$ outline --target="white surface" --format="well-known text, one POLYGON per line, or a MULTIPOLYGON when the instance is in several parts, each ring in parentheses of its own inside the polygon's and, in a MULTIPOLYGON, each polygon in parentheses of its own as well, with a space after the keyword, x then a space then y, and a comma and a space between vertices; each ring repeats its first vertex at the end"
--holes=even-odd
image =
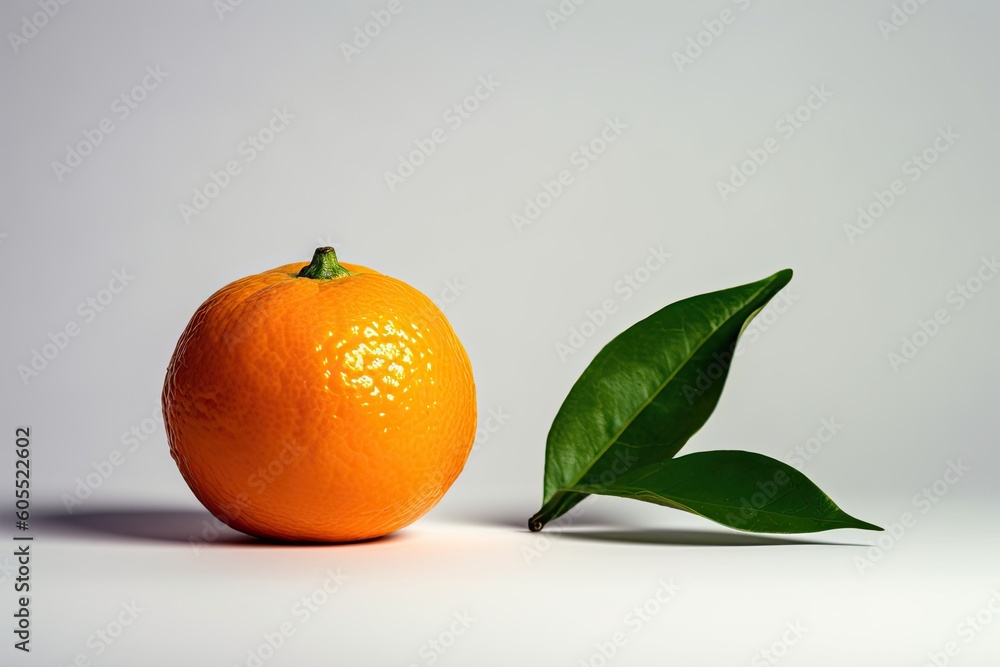
POLYGON ((52 522, 36 543, 36 573, 46 588, 35 596, 38 650, 25 665, 69 664, 78 653, 94 657, 87 638, 116 618, 122 602, 135 602, 144 611, 94 665, 247 665, 248 654, 287 620, 295 631, 264 665, 466 665, 555 664, 578 665, 619 631, 626 638, 609 664, 757 665, 920 665, 953 641, 960 649, 952 664, 992 666, 1000 653, 1000 580, 995 563, 1000 541, 995 518, 961 509, 961 499, 927 513, 886 550, 876 553, 857 545, 874 542, 870 533, 850 531, 783 538, 732 533, 677 512, 648 512, 629 518, 628 501, 603 499, 586 505, 571 528, 534 534, 497 520, 425 520, 387 539, 357 545, 297 547, 262 545, 224 529, 214 543, 194 549, 187 538, 203 531, 211 516, 197 510, 113 510, 52 522), (321 591, 331 572, 341 577, 341 588, 327 597, 321 591), (987 622, 979 632, 965 620, 985 610, 987 622), (451 646, 437 653, 428 642, 436 639, 451 646), (467 631, 455 624, 456 614, 470 619, 467 631), (770 663, 761 652, 770 648, 780 660, 770 663), (315 613, 301 599, 315 596, 315 613), (788 634, 788 624, 799 628, 801 635, 788 634), (450 642, 451 628, 464 630, 450 642), (868 566, 855 561, 875 556, 868 566))
MULTIPOLYGON (((246 653, 336 566, 352 578, 267 664, 427 664, 418 651, 466 609, 479 620, 436 664, 581 664, 666 577, 681 591, 609 664, 748 664, 798 620, 810 629, 780 665, 919 665, 1000 587, 997 544, 1000 281, 988 280, 970 302, 952 296, 1000 247, 996 187, 1000 3, 981 0, 926 3, 887 39, 878 29, 901 0, 827 2, 587 2, 553 30, 545 16, 558 2, 412 2, 350 63, 339 46, 386 3, 244 2, 220 18, 211 2, 75 2, 64 6, 15 53, 7 36, 40 10, 36 1, 20 0, 0 5, 2 80, 0 290, 0 458, 13 471, 13 428, 31 425, 36 535, 34 569, 35 650, 29 657, 0 647, 0 664, 68 663, 123 602, 136 599, 147 611, 94 665, 246 664, 246 653), (314 548, 215 544, 195 554, 185 541, 204 519, 167 452, 157 407, 166 364, 178 336, 199 303, 233 279, 310 256, 314 246, 334 244, 343 260, 373 267, 439 298, 474 362, 483 432, 464 473, 436 511, 398 537, 366 545, 314 548), (859 576, 854 561, 866 546, 751 546, 718 527, 665 509, 603 498, 584 519, 634 534, 627 540, 562 538, 529 566, 520 550, 538 539, 519 528, 540 503, 545 434, 567 390, 601 345, 630 324, 676 299, 761 278, 787 266, 794 268, 787 310, 749 332, 715 415, 684 451, 742 448, 784 459, 812 441, 803 470, 850 513, 888 527, 956 461, 969 468, 875 568, 859 576), (510 218, 564 169, 574 180, 534 224, 518 233, 510 218), (723 201, 716 183, 771 137, 781 146, 738 192, 723 201), (448 139, 393 192, 383 174, 439 126, 448 139), (898 178, 907 188, 880 219, 852 243, 843 229, 898 178), (736 17, 690 66, 678 70, 673 56, 727 7, 736 17), (949 319, 909 363, 894 369, 887 357, 941 308, 949 319), (608 298, 618 309, 575 354, 561 360, 556 348, 608 298), (179 210, 232 159, 242 171, 188 224, 179 210), (115 128, 70 174, 57 174, 52 165, 107 117, 115 128), (61 501, 117 450, 124 461, 68 516, 61 501), (584 172, 574 153, 616 118, 629 127, 584 172), (960 136, 917 181, 904 165, 949 127, 960 136), (672 257, 629 299, 615 287, 660 247, 672 257), (18 371, 70 324, 80 331, 35 377, 18 371), (276 108, 295 116, 253 160, 239 147, 269 124, 276 108), (479 87, 481 76, 501 83, 458 128, 445 114, 479 87), (779 122, 807 102, 816 87, 833 93, 791 137, 779 122), (122 270, 135 278, 98 313, 86 305, 122 270), (149 90, 126 118, 115 101, 146 79, 149 90), (825 419, 842 425, 825 443, 816 440, 825 419), (123 437, 133 428, 143 435, 133 449, 123 437), (488 433, 490 410, 507 416, 488 433)), ((999 620, 951 659, 956 666, 1000 663, 999 620)), ((877 534, 820 534, 815 541, 867 545, 877 534)), ((15 594, 4 584, 0 610, 12 612, 15 594)))

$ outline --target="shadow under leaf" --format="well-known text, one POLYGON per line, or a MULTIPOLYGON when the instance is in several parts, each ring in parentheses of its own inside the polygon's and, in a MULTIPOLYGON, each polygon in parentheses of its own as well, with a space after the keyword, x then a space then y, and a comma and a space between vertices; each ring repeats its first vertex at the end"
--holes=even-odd
POLYGON ((868 546, 864 545, 803 539, 791 539, 750 533, 654 528, 652 529, 622 529, 618 530, 596 529, 576 529, 552 532, 562 538, 579 540, 631 544, 678 546, 715 546, 726 547, 811 545, 834 546, 868 546))

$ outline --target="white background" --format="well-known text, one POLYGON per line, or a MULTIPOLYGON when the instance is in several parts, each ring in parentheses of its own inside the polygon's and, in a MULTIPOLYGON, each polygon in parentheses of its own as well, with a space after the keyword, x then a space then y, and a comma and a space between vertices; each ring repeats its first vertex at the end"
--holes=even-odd
MULTIPOLYGON (((954 641, 950 665, 989 665, 1000 659, 997 554, 998 280, 977 283, 979 268, 1000 249, 996 187, 1000 5, 985 1, 906 3, 909 17, 890 2, 588 2, 558 21, 558 2, 410 2, 356 54, 343 50, 387 3, 245 2, 226 12, 208 3, 70 3, 46 18, 37 3, 19 0, 0 7, 0 72, 3 76, 0 256, 4 319, 0 382, 5 468, 12 479, 14 427, 32 427, 33 651, 26 656, 5 642, 0 663, 20 665, 69 664, 79 656, 100 665, 245 665, 264 639, 287 621, 296 629, 265 665, 603 664, 599 646, 621 631, 626 639, 606 664, 769 664, 765 649, 782 665, 921 665, 954 641), (177 337, 199 303, 230 280, 309 256, 330 243, 343 259, 396 276, 439 299, 472 358, 482 415, 506 414, 501 428, 482 434, 461 478, 433 513, 393 537, 361 545, 279 548, 213 529, 170 460, 157 408, 165 368, 177 337), (684 451, 737 447, 783 459, 816 436, 824 418, 842 425, 801 467, 848 512, 887 527, 913 515, 896 537, 850 530, 784 539, 740 534, 682 513, 612 498, 593 499, 569 526, 535 536, 522 528, 540 503, 545 434, 566 391, 600 347, 628 325, 678 298, 763 278, 784 266, 795 269, 785 312, 760 318, 736 362, 716 414, 684 451), (531 224, 518 230, 511 219, 565 168, 574 180, 531 224), (438 127, 448 136, 405 181, 390 190, 385 175, 438 127), (575 353, 561 358, 556 349, 608 298, 617 309, 575 353), (63 501, 117 449, 125 461, 69 514, 63 501), (718 186, 770 137, 780 148, 725 198, 718 186), (194 216, 180 212, 230 159, 242 170, 194 216), (268 125, 275 108, 295 116, 251 162, 239 146, 268 125), (628 126, 584 172, 575 152, 598 136, 609 119, 628 126), (132 600, 144 611, 100 656, 94 638, 132 600), (862 234, 846 230, 897 178, 906 189, 862 234), (652 246, 672 255, 629 299, 616 285, 644 265, 652 246), (476 90, 480 76, 500 84, 457 128, 444 114, 476 90), (948 319, 905 364, 890 361, 940 308, 948 319), (295 602, 316 593, 337 569, 347 579, 303 624, 295 602), (69 172, 56 166, 105 120, 114 128, 69 172), (940 131, 959 137, 914 181, 911 159, 933 145, 940 131), (116 270, 134 277, 98 314, 78 305, 103 294, 116 270), (32 356, 73 323, 80 331, 31 374, 32 356), (939 483, 933 500, 914 500, 953 464, 969 468, 955 484, 939 483), (132 452, 121 439, 133 427, 149 432, 132 452), (463 612, 476 620, 458 637, 447 633, 463 612), (655 600, 663 579, 679 587, 668 603, 655 600), (780 119, 797 112, 803 120, 791 135, 780 119), (634 607, 657 610, 636 628, 634 607), (142 97, 124 118, 122 95, 142 97), (952 291, 970 281, 971 301, 952 291), (190 537, 214 538, 194 550, 190 537)), ((12 556, 0 559, 5 614, 14 612, 12 556)))

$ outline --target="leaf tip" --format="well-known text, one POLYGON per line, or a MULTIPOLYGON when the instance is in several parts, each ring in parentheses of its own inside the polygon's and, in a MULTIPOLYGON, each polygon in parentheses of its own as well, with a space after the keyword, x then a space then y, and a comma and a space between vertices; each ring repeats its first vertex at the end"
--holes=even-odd
POLYGON ((851 527, 863 530, 867 530, 879 532, 884 532, 883 528, 877 525, 864 521, 852 516, 848 515, 852 523, 851 527))
POLYGON ((790 268, 786 268, 779 271, 772 276, 776 281, 781 283, 781 287, 783 287, 789 283, 793 276, 794 271, 790 268))

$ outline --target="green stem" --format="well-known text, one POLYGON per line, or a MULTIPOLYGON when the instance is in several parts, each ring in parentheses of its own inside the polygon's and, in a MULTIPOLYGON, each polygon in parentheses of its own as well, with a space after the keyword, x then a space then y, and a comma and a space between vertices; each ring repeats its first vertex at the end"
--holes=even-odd
POLYGON ((570 510, 581 501, 586 498, 588 494, 569 491, 558 491, 536 514, 529 519, 528 526, 532 532, 540 531, 546 524, 558 518, 570 510))
POLYGON ((310 264, 304 267, 296 276, 320 280, 327 280, 349 276, 350 272, 339 263, 334 248, 328 246, 315 249, 314 255, 310 264))

